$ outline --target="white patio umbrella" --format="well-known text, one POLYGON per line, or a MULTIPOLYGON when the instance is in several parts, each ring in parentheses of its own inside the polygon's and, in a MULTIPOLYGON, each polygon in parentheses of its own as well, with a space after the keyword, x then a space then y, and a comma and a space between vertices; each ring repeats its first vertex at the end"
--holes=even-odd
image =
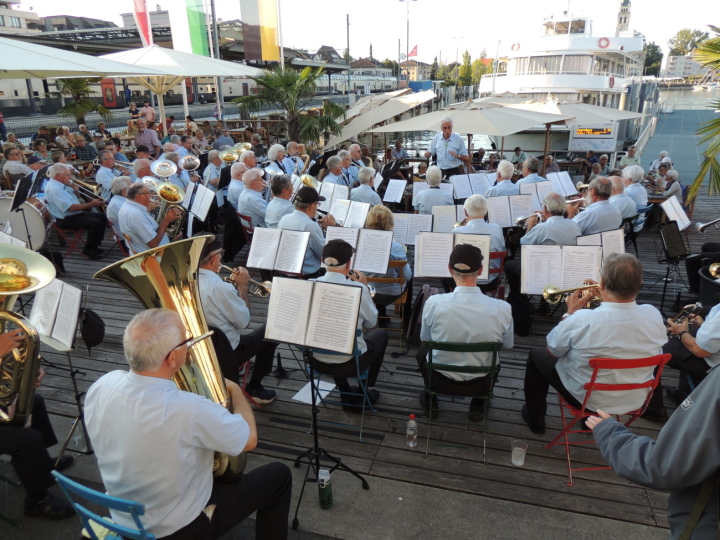
POLYGON ((361 97, 351 108, 346 111, 345 118, 342 124, 347 124, 351 119, 372 109, 382 104, 391 99, 405 95, 413 91, 409 88, 378 94, 373 94, 361 97))
POLYGON ((565 121, 565 125, 580 125, 593 124, 639 118, 646 115, 641 113, 599 106, 573 101, 562 101, 552 96, 546 99, 526 101, 519 103, 506 105, 510 108, 519 109, 529 111, 564 115, 572 117, 565 121))
POLYGON ((258 76, 262 74, 262 70, 242 64, 216 59, 152 45, 152 46, 109 54, 100 57, 106 59, 151 69, 160 74, 136 77, 132 77, 133 81, 154 92, 158 95, 159 104, 162 127, 165 128, 165 115, 163 95, 181 81, 189 77, 243 77, 258 76))

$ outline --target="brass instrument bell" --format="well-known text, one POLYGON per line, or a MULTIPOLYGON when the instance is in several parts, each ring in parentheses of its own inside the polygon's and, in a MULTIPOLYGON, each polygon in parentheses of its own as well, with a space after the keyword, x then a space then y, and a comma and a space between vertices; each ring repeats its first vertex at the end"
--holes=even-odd
POLYGON ((300 178, 301 183, 305 186, 315 188, 313 189, 319 190, 320 184, 316 178, 308 174, 303 174, 300 178))
POLYGON ((708 269, 710 275, 714 278, 719 278, 720 276, 720 263, 716 262, 711 264, 708 269))
POLYGON ((151 165, 151 171, 157 176, 165 178, 169 177, 177 173, 178 168, 176 164, 169 160, 163 159, 165 160, 158 160, 154 161, 151 165))
POLYGON ((252 145, 248 142, 242 142, 234 145, 233 148, 239 156, 243 152, 252 150, 252 145))
POLYGON ((222 161, 226 163, 231 163, 237 161, 238 157, 237 153, 232 149, 227 149, 229 150, 224 150, 219 153, 219 156, 222 161))
POLYGON ((180 161, 180 168, 187 171, 194 171, 198 169, 201 165, 199 157, 193 154, 191 154, 183 157, 180 161))
POLYGON ((696 231, 702 234, 705 233, 706 229, 710 226, 714 224, 716 228, 720 228, 720 218, 719 218, 706 223, 697 223, 696 225, 696 231))
MULTIPOLYGON (((556 304, 563 300, 568 295, 580 290, 587 290, 599 287, 598 283, 574 288, 566 289, 561 289, 555 285, 547 285, 543 290, 542 296, 548 304, 556 304)), ((595 294, 587 304, 590 307, 597 307, 601 301, 601 297, 595 294)))

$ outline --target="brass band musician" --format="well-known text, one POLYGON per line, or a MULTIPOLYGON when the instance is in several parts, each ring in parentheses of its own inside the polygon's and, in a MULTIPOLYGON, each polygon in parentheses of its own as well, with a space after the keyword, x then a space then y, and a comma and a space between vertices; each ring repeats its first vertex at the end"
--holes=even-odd
POLYGON ((169 243, 171 240, 166 233, 167 228, 180 216, 179 210, 174 207, 170 208, 159 224, 149 213, 149 208, 151 204, 151 193, 149 187, 142 183, 135 183, 128 189, 127 199, 118 212, 119 228, 124 238, 129 241, 129 246, 134 252, 139 253, 169 243))

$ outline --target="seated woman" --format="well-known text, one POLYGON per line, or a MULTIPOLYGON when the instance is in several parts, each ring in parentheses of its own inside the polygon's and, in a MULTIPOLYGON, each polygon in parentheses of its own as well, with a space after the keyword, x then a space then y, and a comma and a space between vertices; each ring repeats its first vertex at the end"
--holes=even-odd
MULTIPOLYGON (((403 289, 398 283, 390 284, 374 283, 376 293, 373 300, 378 310, 378 324, 382 327, 387 327, 389 322, 386 316, 386 307, 399 298, 405 289, 411 290, 412 270, 409 263, 406 263, 402 270, 406 282, 403 289)), ((376 205, 368 212, 365 227, 369 229, 390 231, 394 230, 394 221, 392 213, 386 206, 376 205)), ((407 255, 405 247, 393 239, 390 255, 390 261, 407 261, 407 255)), ((396 278, 400 276, 397 268, 389 268, 386 274, 365 273, 366 277, 389 278, 396 278)), ((410 316, 411 295, 409 294, 405 305, 404 316, 407 320, 410 316)))
POLYGON ((36 139, 31 148, 34 150, 33 156, 38 156, 45 160, 49 162, 52 160, 52 156, 51 152, 47 148, 47 142, 43 139, 36 139))
POLYGON ((126 127, 125 132, 126 136, 134 136, 137 132, 137 125, 135 120, 128 120, 127 125, 127 129, 126 127))
POLYGON ((62 126, 57 129, 57 135, 55 139, 55 144, 66 154, 71 150, 74 145, 73 138, 69 136, 70 134, 70 129, 66 126, 62 126))
POLYGON ((104 122, 99 122, 96 131, 102 133, 103 137, 103 139, 110 139, 112 135, 111 134, 106 128, 106 126, 104 122))
POLYGON ((191 136, 192 137, 194 133, 196 133, 198 129, 197 123, 194 120, 191 115, 187 115, 185 121, 185 127, 187 135, 191 136))

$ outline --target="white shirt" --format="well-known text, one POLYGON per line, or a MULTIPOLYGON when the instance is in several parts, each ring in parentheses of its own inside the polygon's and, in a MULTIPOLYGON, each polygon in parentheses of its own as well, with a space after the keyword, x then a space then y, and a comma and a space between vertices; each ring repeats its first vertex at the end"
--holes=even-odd
MULTIPOLYGON (((488 297, 476 287, 457 286, 452 293, 435 295, 428 298, 423 309, 421 332, 421 339, 445 342, 475 343, 484 342, 502 342, 504 348, 512 348, 514 344, 514 329, 510 305, 503 301, 488 297)), ((492 353, 487 352, 467 353, 456 353, 445 351, 433 351, 433 362, 451 365, 483 367, 491 365, 492 353)), ((439 372, 453 380, 468 380, 487 375, 485 374, 466 374, 450 372, 439 372)))
POLYGON ((632 183, 625 187, 625 194, 629 197, 634 201, 636 206, 641 206, 643 207, 648 205, 648 197, 647 190, 643 186, 638 183, 632 183))
POLYGON ((611 205, 612 205, 620 211, 622 219, 626 219, 637 215, 637 213, 635 201, 624 193, 620 193, 612 196, 608 199, 611 205))
POLYGON ((217 191, 217 186, 209 183, 211 179, 219 179, 221 171, 221 167, 217 166, 210 162, 203 173, 203 179, 206 187, 211 190, 215 192, 217 191))
POLYGON ((74 191, 71 187, 64 184, 54 179, 50 179, 45 187, 45 200, 48 205, 48 208, 52 216, 57 220, 63 219, 72 215, 80 214, 83 211, 79 210, 71 212, 67 210, 72 206, 80 203, 74 191))
POLYGON ((581 235, 581 230, 578 224, 569 219, 565 219, 561 216, 551 216, 544 222, 536 225, 520 239, 521 245, 567 245, 572 246, 576 245, 576 238, 581 235))
POLYGON ((698 330, 696 337, 696 345, 708 352, 713 354, 704 358, 705 362, 712 368, 720 364, 720 304, 716 304, 711 310, 703 323, 698 330))
MULTIPOLYGON (((634 302, 624 303, 604 302, 595 310, 581 309, 562 321, 547 335, 547 347, 551 353, 559 358, 555 368, 565 388, 582 404, 585 396, 584 385, 590 381, 592 371, 588 362, 592 358, 639 359, 661 354, 663 345, 667 342, 667 331, 660 312, 652 305, 638 305, 634 302)), ((645 390, 622 392, 593 392, 587 405, 588 409, 595 411, 599 408, 610 414, 626 413, 641 406, 648 394, 645 390)), ((646 382, 653 377, 653 367, 601 374, 596 382, 609 384, 646 382)))
POLYGON ((251 218, 253 227, 266 227, 265 216, 267 210, 268 202, 263 198, 261 193, 250 189, 244 189, 238 197, 237 210, 240 214, 246 215, 251 218))
MULTIPOLYGON (((215 451, 237 456, 246 446, 250 432, 246 421, 239 415, 230 413, 222 406, 194 393, 179 390, 171 380, 143 376, 128 371, 114 371, 105 375, 92 385, 86 396, 85 409, 88 432, 92 440, 104 486, 110 496, 136 501, 145 505, 145 514, 140 518, 146 529, 157 537, 167 536, 187 525, 199 516, 209 501, 213 485, 212 467, 215 451)), ((110 510, 113 520, 120 525, 135 529, 135 524, 129 514, 110 510)))
POLYGON ((198 280, 201 302, 208 326, 219 328, 226 336, 234 350, 241 341, 241 331, 248 326, 251 316, 246 303, 239 296, 232 284, 225 282, 217 273, 200 267, 198 280))
POLYGON ((304 168, 304 163, 303 159, 298 156, 286 156, 283 161, 283 165, 286 171, 290 172, 287 174, 294 174, 299 176, 304 168))
POLYGON ((513 184, 511 180, 508 179, 499 181, 496 185, 488 189, 485 194, 485 198, 500 196, 507 196, 516 195, 520 194, 520 189, 517 184, 513 184))
POLYGON ((531 173, 525 177, 518 180, 516 184, 518 186, 525 184, 529 184, 543 182, 547 180, 536 173, 531 173))
POLYGON ((442 133, 439 133, 434 136, 428 149, 429 153, 437 156, 437 166, 442 170, 450 169, 458 167, 462 164, 462 161, 452 156, 449 152, 453 152, 459 155, 467 156, 468 152, 463 138, 456 133, 452 133, 448 139, 444 138, 442 133))
POLYGON ((237 179, 232 178, 228 186, 227 193, 227 199, 236 211, 237 210, 239 197, 243 190, 245 189, 242 181, 237 179))
POLYGON ((372 206, 382 204, 382 200, 379 195, 375 192, 371 186, 366 184, 362 184, 351 191, 350 200, 353 201, 368 203, 372 206))
POLYGON ((323 182, 331 183, 346 186, 350 185, 349 184, 346 179, 342 174, 338 176, 331 172, 327 172, 329 173, 323 178, 323 182))
POLYGON ((100 195, 105 200, 109 199, 111 194, 111 183, 114 178, 120 175, 119 171, 105 167, 100 167, 96 175, 96 180, 97 184, 101 186, 102 189, 100 195))
MULTIPOLYGON (((456 234, 479 234, 490 235, 490 252, 496 252, 506 251, 506 247, 502 228, 500 225, 486 222, 482 219, 472 219, 464 226, 455 227, 452 232, 456 234)), ((495 260, 490 263, 490 269, 497 269, 500 265, 500 260, 495 260)), ((483 265, 486 265, 490 259, 488 253, 483 253, 483 265)), ((478 280, 478 284, 489 284, 495 277, 494 275, 490 280, 478 280)))
MULTIPOLYGON (((149 213, 146 207, 138 203, 128 199, 122 206, 118 212, 119 228, 123 237, 126 235, 130 238, 130 247, 136 254, 151 249, 147 244, 156 236, 159 225, 155 219, 149 213)), ((170 242, 169 237, 165 233, 157 247, 164 245, 170 242)))
POLYGON ((682 185, 678 181, 674 181, 669 188, 665 187, 666 191, 663 192, 663 196, 668 197, 668 198, 674 196, 678 202, 682 205, 683 201, 682 190, 682 185))
POLYGON ((283 162, 273 161, 272 160, 265 168, 266 172, 268 170, 273 172, 277 174, 288 174, 284 167, 283 162))
POLYGON ((127 198, 120 195, 114 195, 107 206, 106 214, 108 219, 112 224, 116 235, 122 240, 123 236, 119 226, 119 210, 127 200, 127 198))
POLYGON ((585 211, 578 213, 573 219, 580 227, 583 235, 594 234, 618 228, 621 226, 622 218, 620 211, 610 204, 608 200, 602 200, 591 204, 587 207, 585 211))
POLYGON ((265 216, 265 223, 268 228, 276 229, 282 217, 293 212, 294 208, 293 204, 288 200, 278 197, 274 197, 268 204, 265 216))
POLYGON ((454 201, 452 194, 445 192, 438 187, 431 187, 416 194, 414 207, 418 212, 420 214, 432 214, 432 207, 437 206, 453 205, 454 201))

